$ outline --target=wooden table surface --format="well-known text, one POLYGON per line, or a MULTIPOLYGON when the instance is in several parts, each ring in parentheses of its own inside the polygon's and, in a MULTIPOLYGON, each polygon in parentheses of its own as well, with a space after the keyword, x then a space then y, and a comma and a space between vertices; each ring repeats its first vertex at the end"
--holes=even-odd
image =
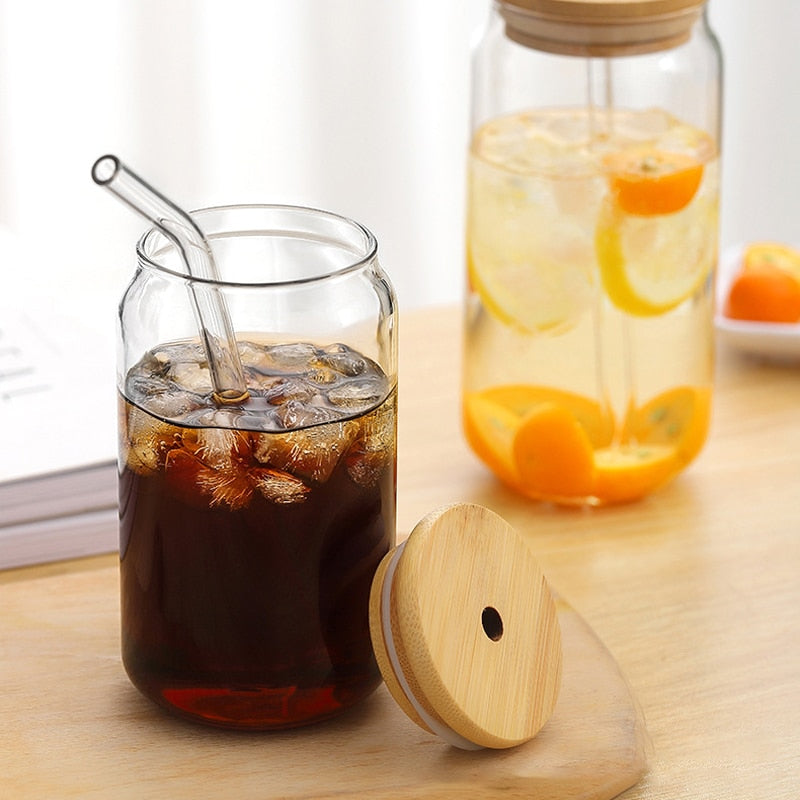
MULTIPOLYGON (((642 708, 649 736, 648 773, 622 796, 627 800, 800 798, 800 366, 770 365, 720 350, 711 438, 698 460, 670 486, 637 504, 597 510, 561 509, 524 500, 503 487, 473 457, 461 437, 459 416, 460 314, 456 308, 406 313, 401 319, 398 529, 404 536, 430 509, 456 501, 478 502, 494 509, 523 533, 554 587, 585 619, 614 656, 642 708)), ((108 556, 0 572, 0 759, 0 798, 40 798, 43 774, 63 775, 64 797, 146 796, 131 769, 142 731, 128 741, 113 719, 128 712, 151 713, 128 684, 116 654, 104 654, 93 693, 121 696, 105 717, 72 724, 86 708, 98 708, 96 698, 86 696, 87 677, 72 680, 88 651, 118 637, 116 557, 108 556), (48 625, 57 633, 60 615, 69 615, 81 653, 47 636, 48 625), (40 609, 37 618, 26 620, 25 608, 40 609), (102 762, 100 754, 113 751, 122 754, 102 762)), ((224 774, 205 775, 201 743, 192 769, 205 795, 227 797, 224 774)), ((289 792, 249 767, 253 798, 289 796, 289 792)), ((331 796, 323 768, 310 765, 303 796, 331 796)), ((186 765, 174 766, 174 782, 151 788, 161 797, 193 796, 178 774, 186 765)), ((198 737, 195 727, 177 721, 171 730, 177 738, 198 737)), ((241 748, 248 752, 268 746, 242 737, 241 748)), ((171 774, 168 748, 161 758, 161 775, 171 774)))

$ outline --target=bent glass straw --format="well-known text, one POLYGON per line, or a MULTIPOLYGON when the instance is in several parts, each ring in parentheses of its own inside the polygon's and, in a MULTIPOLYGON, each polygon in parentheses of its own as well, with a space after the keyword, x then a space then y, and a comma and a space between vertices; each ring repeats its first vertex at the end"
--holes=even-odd
MULTIPOLYGON (((105 155, 98 159, 92 167, 92 179, 106 189, 156 226, 178 249, 190 278, 200 278, 206 281, 218 281, 219 277, 211 248, 206 238, 191 216, 165 197, 132 171, 115 156, 105 155)), ((224 298, 213 284, 189 282, 191 300, 205 351, 214 388, 213 397, 218 404, 237 404, 245 402, 249 396, 230 318, 224 298)))

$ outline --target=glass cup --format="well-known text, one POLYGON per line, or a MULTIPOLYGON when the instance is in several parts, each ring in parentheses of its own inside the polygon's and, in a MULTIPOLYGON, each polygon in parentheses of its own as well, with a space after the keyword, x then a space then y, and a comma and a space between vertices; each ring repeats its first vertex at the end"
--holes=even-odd
POLYGON ((198 211, 193 215, 211 243, 221 278, 217 281, 190 278, 175 246, 157 230, 149 230, 137 244, 137 270, 120 306, 119 368, 121 625, 123 663, 133 683, 151 700, 182 716, 223 727, 257 729, 293 727, 334 715, 370 694, 380 681, 369 638, 368 597, 374 570, 395 539, 396 403, 396 304, 392 286, 378 264, 376 238, 358 223, 323 211, 288 206, 235 206, 198 211), (211 292, 230 317, 250 396, 244 402, 223 404, 216 399, 191 298, 211 292))

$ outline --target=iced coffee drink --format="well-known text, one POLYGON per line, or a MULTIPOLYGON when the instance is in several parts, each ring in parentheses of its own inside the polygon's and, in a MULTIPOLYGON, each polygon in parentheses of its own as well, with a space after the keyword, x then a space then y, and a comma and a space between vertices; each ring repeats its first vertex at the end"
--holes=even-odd
POLYGON ((204 351, 198 341, 180 341, 153 348, 123 376, 120 404, 120 471, 122 641, 124 665, 134 684, 148 697, 184 716, 227 727, 282 728, 329 716, 367 696, 380 682, 368 631, 368 595, 373 573, 394 540, 396 401, 395 385, 375 362, 342 344, 270 343, 242 337, 237 343, 251 398, 239 406, 220 406, 213 402, 204 351))

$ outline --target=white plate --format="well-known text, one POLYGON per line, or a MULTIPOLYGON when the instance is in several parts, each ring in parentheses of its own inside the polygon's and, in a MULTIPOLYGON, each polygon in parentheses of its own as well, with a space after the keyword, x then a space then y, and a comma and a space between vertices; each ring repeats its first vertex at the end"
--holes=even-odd
POLYGON ((725 317, 722 312, 730 286, 740 266, 745 245, 741 244, 726 249, 721 255, 717 279, 717 298, 715 324, 720 341, 748 354, 760 356, 775 360, 788 361, 800 360, 800 324, 757 322, 734 320, 725 317))

